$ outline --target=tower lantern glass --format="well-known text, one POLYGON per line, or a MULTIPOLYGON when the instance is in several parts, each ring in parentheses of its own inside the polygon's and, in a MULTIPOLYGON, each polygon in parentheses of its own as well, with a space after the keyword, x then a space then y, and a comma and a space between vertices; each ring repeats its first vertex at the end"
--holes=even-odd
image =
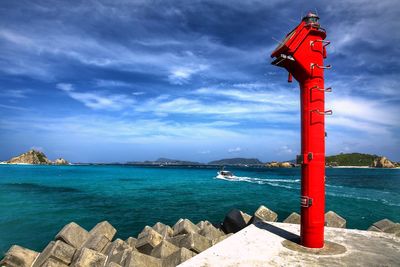
POLYGON ((302 20, 307 24, 305 25, 310 25, 310 24, 314 25, 318 25, 319 27, 319 18, 316 14, 309 12, 311 13, 308 13, 302 20))

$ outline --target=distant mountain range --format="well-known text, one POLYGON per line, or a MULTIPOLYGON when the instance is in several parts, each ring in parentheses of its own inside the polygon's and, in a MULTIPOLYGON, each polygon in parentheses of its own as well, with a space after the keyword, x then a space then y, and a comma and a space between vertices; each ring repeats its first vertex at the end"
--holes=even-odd
POLYGON ((154 161, 132 162, 127 162, 127 164, 140 165, 193 165, 197 166, 202 165, 228 165, 226 166, 232 165, 243 166, 241 165, 256 166, 254 165, 260 166, 264 165, 264 163, 257 159, 251 158, 234 158, 224 159, 212 161, 208 163, 204 163, 188 161, 172 159, 164 158, 160 158, 154 161))
MULTIPOLYGON (((112 163, 115 164, 144 165, 167 166, 247 166, 254 167, 287 168, 298 166, 294 160, 279 162, 274 161, 265 163, 255 158, 231 158, 216 160, 207 163, 203 163, 190 161, 165 158, 160 158, 154 161, 129 162, 125 163, 112 163)), ((393 162, 386 158, 376 155, 357 153, 341 153, 341 154, 329 156, 326 157, 326 165, 331 167, 342 166, 359 166, 383 168, 391 168, 400 167, 400 163, 393 162)), ((48 160, 46 156, 43 152, 32 150, 29 151, 2 163, 11 164, 52 164, 63 165, 70 164, 65 160, 61 158, 52 161, 48 160)), ((90 164, 103 164, 101 163, 87 163, 90 164)), ((102 163, 105 164, 112 164, 110 163, 102 163)))
MULTIPOLYGON (((296 165, 295 160, 290 160, 282 162, 269 162, 265 163, 255 158, 230 158, 217 160, 206 163, 207 164, 196 162, 164 158, 160 158, 155 161, 133 162, 128 162, 128 164, 141 165, 180 165, 185 166, 189 165, 194 166, 203 166, 207 165, 218 166, 241 166, 264 167, 282 167, 289 168, 296 165)), ((391 161, 385 157, 381 157, 376 155, 357 153, 348 153, 346 154, 342 153, 340 154, 326 157, 326 165, 334 167, 337 166, 357 166, 389 168, 400 167, 400 164, 391 161)))
POLYGON ((160 158, 154 161, 133 162, 127 162, 127 164, 140 165, 204 165, 204 163, 195 162, 189 161, 180 160, 164 158, 160 158))
POLYGON ((212 161, 207 164, 211 165, 263 165, 264 163, 259 160, 255 158, 230 158, 228 159, 224 159, 212 161))

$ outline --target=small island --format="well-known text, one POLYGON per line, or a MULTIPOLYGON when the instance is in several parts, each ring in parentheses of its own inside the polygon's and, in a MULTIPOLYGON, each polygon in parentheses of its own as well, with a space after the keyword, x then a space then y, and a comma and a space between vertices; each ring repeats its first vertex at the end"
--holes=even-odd
POLYGON ((12 158, 9 160, 5 162, 2 163, 5 164, 19 164, 24 165, 22 164, 42 165, 67 165, 70 163, 69 162, 62 158, 57 158, 57 159, 53 161, 49 160, 45 154, 43 152, 32 149, 27 152, 20 155, 12 158))
POLYGON ((340 154, 326 157, 326 166, 333 167, 361 167, 384 168, 393 168, 400 167, 400 164, 392 161, 387 158, 388 157, 375 155, 359 153, 342 153, 340 154))

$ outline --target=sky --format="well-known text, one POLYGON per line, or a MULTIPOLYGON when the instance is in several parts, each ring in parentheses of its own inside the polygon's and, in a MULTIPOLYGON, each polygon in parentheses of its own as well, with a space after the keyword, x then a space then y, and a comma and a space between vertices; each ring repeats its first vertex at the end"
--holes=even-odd
POLYGON ((60 1, 2 0, 0 7, 0 160, 5 160, 33 148, 43 151, 50 159, 62 157, 72 162, 118 162, 152 160, 162 157, 203 162, 224 158, 241 157, 256 158, 265 161, 294 159, 300 150, 300 107, 298 82, 287 83, 287 72, 270 64, 270 55, 280 40, 300 22, 301 18, 310 10, 319 12, 321 26, 327 30, 329 41, 327 63, 334 67, 325 73, 325 85, 333 88, 333 92, 326 95, 326 109, 333 109, 333 116, 326 117, 326 151, 328 155, 352 152, 371 153, 385 156, 400 162, 400 2, 395 0, 371 1, 367 0, 305 1, 273 0, 268 1, 250 0, 190 0, 138 0, 60 1))

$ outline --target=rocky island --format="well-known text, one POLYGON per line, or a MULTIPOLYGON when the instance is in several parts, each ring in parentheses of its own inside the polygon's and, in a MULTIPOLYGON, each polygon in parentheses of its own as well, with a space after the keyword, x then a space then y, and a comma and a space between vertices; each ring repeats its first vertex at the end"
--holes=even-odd
POLYGON ((274 161, 272 162, 267 163, 266 162, 265 167, 272 168, 291 168, 296 166, 297 165, 291 162, 278 162, 274 161))
POLYGON ((65 159, 61 158, 59 158, 53 161, 49 160, 43 152, 32 149, 27 152, 20 155, 12 158, 4 163, 9 164, 23 164, 44 165, 68 165, 69 163, 65 159))
POLYGON ((365 167, 382 168, 393 168, 400 167, 400 164, 392 161, 387 158, 388 157, 375 155, 359 153, 342 153, 340 154, 326 157, 326 165, 330 167, 347 166, 365 167))

